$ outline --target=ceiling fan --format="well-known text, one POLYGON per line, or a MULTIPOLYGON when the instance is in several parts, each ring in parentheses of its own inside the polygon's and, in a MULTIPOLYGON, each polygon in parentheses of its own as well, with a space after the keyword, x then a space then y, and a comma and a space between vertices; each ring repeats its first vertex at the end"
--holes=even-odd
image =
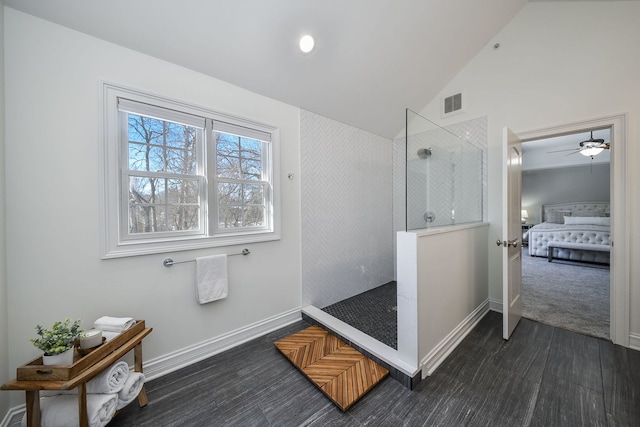
POLYGON ((574 154, 578 152, 585 156, 593 158, 593 156, 597 155, 606 149, 610 149, 610 143, 605 143, 603 138, 599 138, 593 139, 593 131, 591 131, 589 139, 579 142, 579 148, 573 149, 568 149, 548 152, 551 153, 570 151, 573 151, 570 153, 566 155, 574 154))

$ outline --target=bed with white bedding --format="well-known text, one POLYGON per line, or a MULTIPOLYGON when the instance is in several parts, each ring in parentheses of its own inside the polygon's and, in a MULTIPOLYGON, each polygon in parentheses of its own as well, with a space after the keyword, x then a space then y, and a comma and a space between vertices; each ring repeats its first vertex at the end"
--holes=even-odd
POLYGON ((549 242, 562 242, 571 243, 568 248, 558 247, 554 253, 554 258, 566 259, 576 261, 592 262, 610 264, 610 253, 605 251, 597 250, 598 245, 610 245, 610 233, 609 202, 574 202, 572 203, 550 204, 542 205, 542 216, 543 222, 534 226, 528 232, 528 248, 530 256, 537 256, 548 257, 549 242), (593 244, 593 250, 588 249, 593 244))

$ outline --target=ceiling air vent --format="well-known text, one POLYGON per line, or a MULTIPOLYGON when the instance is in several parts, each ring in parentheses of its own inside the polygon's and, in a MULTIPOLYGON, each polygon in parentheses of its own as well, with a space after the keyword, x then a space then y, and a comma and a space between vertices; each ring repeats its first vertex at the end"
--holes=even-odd
POLYGON ((444 107, 443 111, 445 115, 462 110, 462 93, 457 93, 457 94, 444 98, 444 107))

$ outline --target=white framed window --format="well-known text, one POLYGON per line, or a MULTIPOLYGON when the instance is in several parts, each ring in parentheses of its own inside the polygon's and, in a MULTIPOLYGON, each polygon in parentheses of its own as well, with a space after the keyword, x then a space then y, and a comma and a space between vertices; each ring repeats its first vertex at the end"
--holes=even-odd
POLYGON ((102 173, 103 178, 103 258, 120 257, 198 248, 239 244, 279 239, 277 168, 279 133, 277 128, 160 97, 104 83, 103 88, 104 124, 102 173))

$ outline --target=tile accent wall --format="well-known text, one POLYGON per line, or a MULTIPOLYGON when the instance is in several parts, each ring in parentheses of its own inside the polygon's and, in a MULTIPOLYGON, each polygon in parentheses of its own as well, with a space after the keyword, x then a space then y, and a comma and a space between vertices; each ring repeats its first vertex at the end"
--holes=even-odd
POLYGON ((392 230, 392 141, 387 139, 301 109, 300 114, 301 167, 302 257, 302 304, 321 308, 391 281, 394 277, 394 246, 395 234, 392 230))

